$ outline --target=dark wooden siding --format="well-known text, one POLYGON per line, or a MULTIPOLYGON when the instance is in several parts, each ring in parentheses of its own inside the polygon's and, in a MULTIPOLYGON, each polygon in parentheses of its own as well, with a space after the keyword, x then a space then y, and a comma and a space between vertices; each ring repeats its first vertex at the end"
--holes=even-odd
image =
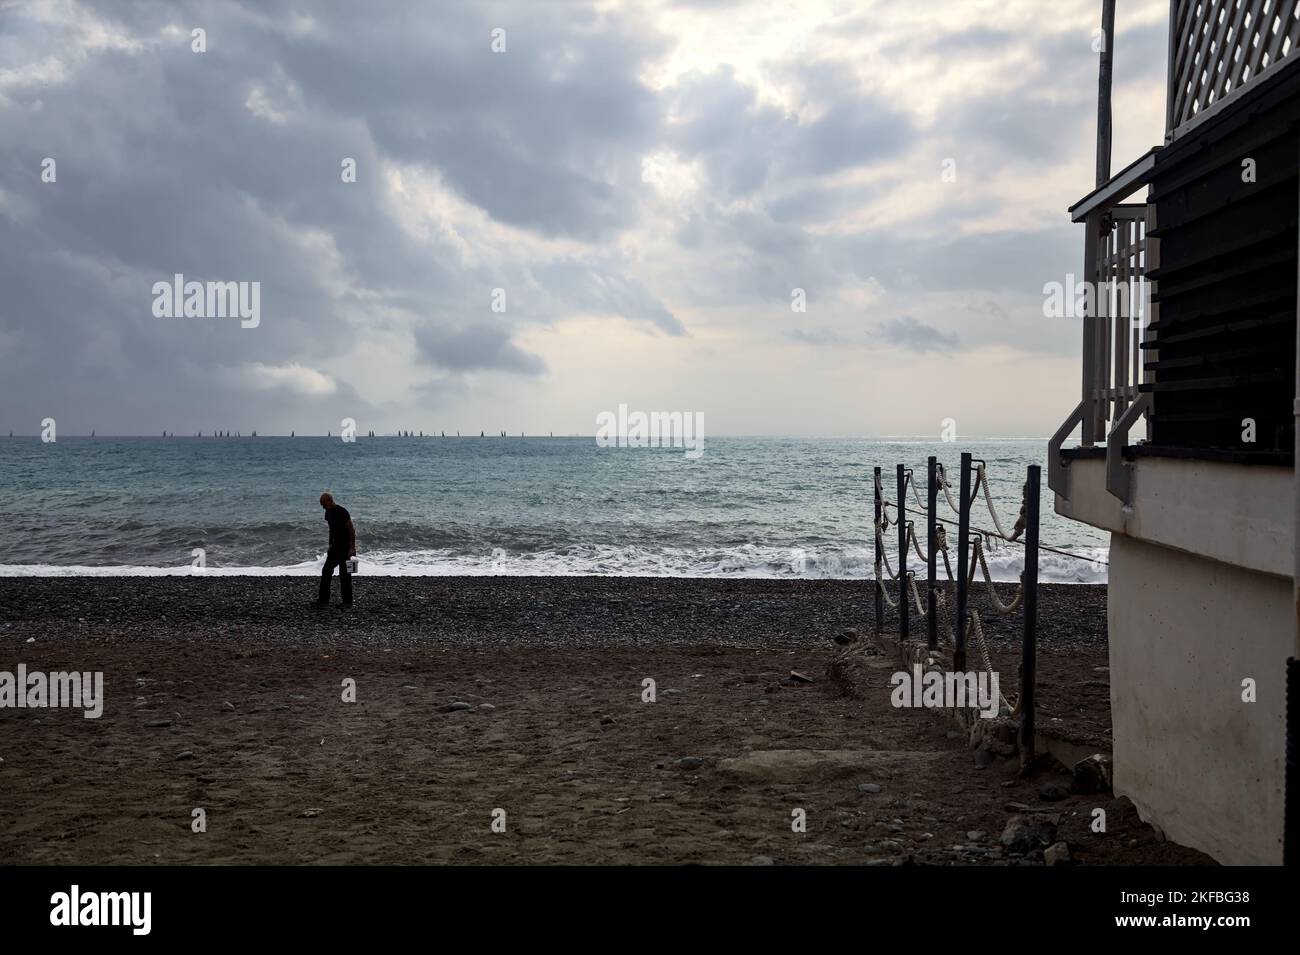
POLYGON ((1152 445, 1176 448, 1221 450, 1272 457, 1294 451, 1294 422, 1298 213, 1300 198, 1300 71, 1289 70, 1290 77, 1160 153, 1152 182, 1152 199, 1156 204, 1156 229, 1150 234, 1160 240, 1160 266, 1148 276, 1155 280, 1159 315, 1142 347, 1155 380, 1142 388, 1153 393, 1152 445), (1253 446, 1242 442, 1242 420, 1255 419, 1258 438, 1253 446), (1256 182, 1243 182, 1244 159, 1255 161, 1256 182))

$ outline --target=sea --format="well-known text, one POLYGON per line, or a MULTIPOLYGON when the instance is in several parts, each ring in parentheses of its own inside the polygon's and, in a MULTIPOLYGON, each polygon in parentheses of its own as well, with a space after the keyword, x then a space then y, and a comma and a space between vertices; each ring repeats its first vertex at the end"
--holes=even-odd
MULTIPOLYGON (((98 437, 0 437, 0 575, 290 575, 319 573, 328 535, 318 496, 327 490, 350 511, 356 528, 361 575, 585 575, 728 578, 873 578, 873 467, 882 467, 886 500, 894 501, 897 463, 913 469, 923 502, 928 455, 946 466, 955 486, 962 451, 985 462, 995 509, 1008 531, 1019 513, 1027 465, 1045 465, 1046 440, 962 440, 959 444, 907 438, 708 437, 698 458, 672 447, 601 447, 592 436, 359 436, 349 443, 336 436, 98 437)), ((1040 581, 1083 583, 1106 581, 1106 535, 1055 514, 1043 469, 1040 542, 1064 554, 1040 551, 1040 581)), ((988 553, 993 579, 1015 581, 1023 568, 1023 547, 1004 543, 988 553)), ((981 493, 971 520, 976 528, 994 528, 981 493)), ((957 520, 941 493, 937 515, 948 521, 955 553, 957 520)), ((909 491, 907 506, 924 545, 925 521, 909 491)), ((895 531, 889 531, 887 552, 896 569, 895 531)))

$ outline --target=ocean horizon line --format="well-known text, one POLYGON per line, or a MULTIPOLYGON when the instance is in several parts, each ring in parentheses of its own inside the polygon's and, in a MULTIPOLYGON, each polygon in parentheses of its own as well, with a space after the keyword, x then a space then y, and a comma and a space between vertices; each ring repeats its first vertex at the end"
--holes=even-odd
MULTIPOLYGON (((1048 436, 1022 436, 976 435, 949 442, 924 434, 859 435, 766 433, 758 434, 720 433, 709 436, 704 440, 797 440, 820 441, 866 441, 884 443, 951 444, 957 447, 970 443, 1025 442, 1047 442, 1048 436)), ((60 440, 68 438, 160 439, 226 438, 287 438, 308 440, 319 438, 338 440, 339 434, 321 434, 246 433, 216 435, 212 433, 169 432, 165 435, 150 433, 73 433, 60 435, 60 440)), ((595 434, 512 433, 491 433, 476 435, 469 433, 446 434, 440 431, 421 434, 381 433, 354 436, 356 441, 386 438, 433 438, 516 439, 597 439, 595 434)), ((9 438, 41 438, 40 432, 7 434, 9 438)))

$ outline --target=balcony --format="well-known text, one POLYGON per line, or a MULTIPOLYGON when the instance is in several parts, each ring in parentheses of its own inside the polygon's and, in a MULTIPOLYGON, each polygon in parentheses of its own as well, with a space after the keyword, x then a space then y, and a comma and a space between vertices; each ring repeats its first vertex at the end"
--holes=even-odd
POLYGON ((1104 489, 1124 507, 1133 504, 1133 462, 1144 457, 1190 458, 1227 464, 1291 465, 1294 453, 1297 207, 1300 148, 1300 58, 1292 55, 1300 38, 1300 0, 1172 0, 1164 141, 1111 177, 1109 173, 1109 61, 1102 59, 1097 188, 1071 208, 1072 219, 1085 227, 1084 276, 1095 293, 1083 319, 1081 401, 1049 442, 1048 485, 1068 503, 1072 460, 1104 459, 1104 489), (1065 441, 1077 428, 1079 445, 1066 450, 1065 441), (1145 187, 1145 202, 1129 201, 1145 187))

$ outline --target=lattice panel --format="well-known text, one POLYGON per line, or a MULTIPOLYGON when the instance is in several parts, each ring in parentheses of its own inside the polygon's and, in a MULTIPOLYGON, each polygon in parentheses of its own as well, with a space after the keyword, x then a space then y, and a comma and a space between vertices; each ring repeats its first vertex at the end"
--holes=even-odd
POLYGON ((1170 127, 1175 130, 1218 101, 1244 86, 1270 66, 1291 54, 1300 42, 1300 0, 1179 0, 1175 14, 1170 127))

